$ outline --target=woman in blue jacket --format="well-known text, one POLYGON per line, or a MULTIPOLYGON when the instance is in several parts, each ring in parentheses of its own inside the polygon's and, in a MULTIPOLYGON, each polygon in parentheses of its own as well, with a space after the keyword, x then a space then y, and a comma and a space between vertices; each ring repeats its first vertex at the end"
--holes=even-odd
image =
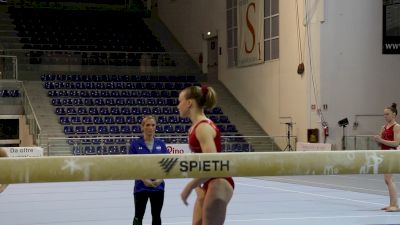
MULTIPOLYGON (((135 212, 135 216, 133 221, 133 225, 142 225, 143 216, 144 216, 148 199, 150 199, 151 207, 152 221, 152 225, 161 225, 161 211, 163 206, 164 198, 164 193, 165 183, 163 179, 145 179, 141 180, 135 180, 134 193, 135 212)), ((138 139, 134 140, 131 145, 129 152, 131 154, 169 154, 165 144, 162 140, 155 138, 156 121, 153 116, 147 116, 142 119, 141 128, 144 135, 138 139)))

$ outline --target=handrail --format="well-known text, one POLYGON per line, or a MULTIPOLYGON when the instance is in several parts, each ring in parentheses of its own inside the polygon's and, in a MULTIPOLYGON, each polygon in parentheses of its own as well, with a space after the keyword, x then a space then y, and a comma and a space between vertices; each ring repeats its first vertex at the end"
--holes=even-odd
MULTIPOLYGON (((136 138, 140 136, 141 135, 136 135, 138 136, 111 136, 91 137, 50 137, 47 139, 52 140, 63 140, 72 139, 76 140, 99 139, 119 139, 132 138, 136 138)), ((280 136, 221 136, 221 138, 287 138, 287 136, 282 136, 284 135, 280 136)), ((157 138, 188 138, 188 136, 168 136, 156 135, 157 138)), ((291 136, 291 138, 294 138, 298 136, 296 136, 291 136)))
MULTIPOLYGON (((126 53, 145 54, 161 54, 159 55, 166 54, 171 55, 177 54, 181 54, 186 55, 186 53, 182 51, 172 52, 147 52, 133 51, 135 52, 129 51, 109 51, 89 50, 82 50, 60 49, 54 50, 46 49, 48 50, 38 49, 4 49, 5 52, 9 51, 12 52, 22 52, 29 51, 48 52, 73 52, 92 53, 126 53)), ((65 45, 68 46, 94 46, 92 45, 65 45)), ((49 44, 41 44, 44 45, 51 45, 49 44)))
MULTIPOLYGON (((23 83, 22 82, 22 87, 24 95, 24 98, 26 98, 28 102, 29 108, 30 106, 30 109, 32 112, 36 125, 39 131, 39 135, 41 132, 41 128, 38 122, 38 121, 35 111, 33 110, 33 106, 32 106, 29 96, 25 93, 27 93, 26 89, 23 83)), ((25 107, 25 104, 24 105, 25 107)))

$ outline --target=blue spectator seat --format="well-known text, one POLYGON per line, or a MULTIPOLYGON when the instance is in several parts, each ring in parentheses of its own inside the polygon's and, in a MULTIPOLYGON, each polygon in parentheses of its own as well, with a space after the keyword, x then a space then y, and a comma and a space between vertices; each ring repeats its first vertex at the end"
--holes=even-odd
POLYGON ((76 116, 72 116, 71 119, 71 123, 74 124, 81 124, 82 123, 81 118, 82 117, 76 116))
POLYGON ((73 100, 73 105, 76 106, 83 106, 84 104, 83 100, 82 99, 78 99, 76 98, 74 99, 73 100))
POLYGON ((126 102, 124 98, 118 98, 118 100, 117 98, 115 102, 116 104, 117 105, 122 106, 126 105, 126 102))
POLYGON ((136 103, 134 99, 129 98, 127 99, 126 100, 126 105, 132 106, 137 104, 136 103))
POLYGON ((167 133, 174 133, 175 131, 172 125, 164 125, 164 132, 167 133))
POLYGON ((72 99, 67 98, 69 99, 64 99, 62 100, 62 104, 65 106, 73 106, 74 105, 72 99))
POLYGON ((136 122, 136 118, 131 116, 127 116, 126 119, 126 123, 129 124, 135 124, 136 122))
POLYGON ((90 134, 97 134, 97 127, 95 126, 88 126, 87 129, 87 133, 90 134))
POLYGON ((63 105, 61 99, 57 98, 53 98, 55 99, 52 99, 52 105, 57 106, 62 106, 63 105))
POLYGON ((140 98, 136 100, 136 104, 140 106, 145 106, 146 104, 146 99, 140 98))
POLYGON ((119 134, 120 133, 119 126, 113 125, 114 126, 110 126, 110 133, 113 134, 119 134))
POLYGON ((104 140, 104 144, 110 145, 108 144, 114 144, 115 139, 111 138, 107 138, 105 139, 104 140))
POLYGON ((64 126, 64 133, 68 135, 72 134, 76 134, 75 133, 73 126, 64 126))
POLYGON ((160 108, 157 106, 156 106, 152 108, 152 114, 154 115, 158 115, 162 114, 162 112, 161 108, 160 108))
POLYGON ((115 123, 118 124, 125 124, 125 117, 121 116, 116 116, 115 119, 115 123))
POLYGON ((151 115, 152 113, 152 109, 151 111, 150 107, 142 107, 142 114, 147 115, 151 115))
POLYGON ((104 118, 105 124, 114 124, 115 123, 114 118, 115 117, 109 116, 105 116, 104 118))
POLYGON ((179 125, 175 125, 175 132, 178 133, 186 133, 186 131, 184 127, 185 126, 179 125))
POLYGON ((103 117, 95 116, 93 120, 94 124, 104 124, 104 122, 103 117))
POLYGON ((97 154, 108 154, 108 150, 106 146, 97 146, 96 150, 97 152, 97 154))
POLYGON ((132 133, 141 133, 141 129, 139 125, 133 125, 132 128, 132 133))
POLYGON ((231 133, 236 132, 237 132, 237 130, 235 126, 236 125, 228 124, 226 127, 226 131, 229 132, 233 132, 231 133))
POLYGON ((100 107, 100 114, 103 115, 110 115, 109 109, 107 108, 102 107, 101 109, 100 107))
POLYGON ((105 102, 106 105, 111 106, 115 106, 116 104, 114 99, 112 98, 107 98, 105 102))
POLYGON ((98 145, 101 144, 101 140, 99 139, 92 139, 92 144, 98 145))
POLYGON ((120 154, 127 154, 128 152, 128 147, 126 146, 120 146, 120 154))
POLYGON ((141 115, 142 114, 141 109, 136 107, 132 107, 131 111, 133 115, 141 115))
POLYGON ((101 134, 108 134, 109 132, 108 131, 108 127, 106 126, 99 126, 98 129, 98 133, 101 134))
POLYGON ((75 155, 79 155, 83 154, 80 146, 78 145, 74 145, 72 148, 72 154, 75 155))
POLYGON ((124 125, 122 125, 121 128, 121 133, 126 134, 132 133, 131 132, 130 126, 124 125))
POLYGON ((78 109, 78 115, 88 115, 88 112, 86 108, 82 107, 81 107, 79 108, 78 109))
POLYGON ((120 154, 120 152, 118 146, 109 146, 108 151, 109 154, 120 154))
POLYGON ((89 110, 89 114, 92 115, 99 115, 98 109, 94 107, 90 107, 89 110))
POLYGON ((73 107, 69 107, 71 108, 67 108, 67 114, 70 115, 77 115, 77 112, 75 108, 73 107))
POLYGON ((121 108, 121 110, 120 114, 125 115, 131 115, 132 114, 130 108, 126 107, 122 107, 124 108, 121 108))
POLYGON ((120 109, 116 107, 112 107, 111 110, 111 115, 120 115, 121 114, 120 109))
POLYGON ((118 144, 126 144, 127 142, 127 140, 122 138, 120 139, 115 139, 115 143, 118 144))
POLYGON ((60 121, 59 119, 60 123, 60 124, 65 125, 69 125, 71 123, 69 119, 69 117, 60 117, 60 121))
POLYGON ((93 124, 93 121, 91 116, 84 116, 82 119, 82 123, 85 124, 93 124))
POLYGON ((103 99, 97 98, 94 100, 94 104, 97 106, 102 106, 106 105, 105 101, 103 99))
POLYGON ((173 124, 179 123, 179 118, 177 116, 173 115, 172 116, 168 116, 168 123, 173 124))
POLYGON ((85 126, 76 126, 75 129, 75 133, 78 134, 86 134, 86 131, 85 126))
POLYGON ((163 126, 159 125, 157 125, 156 128, 156 133, 164 133, 164 131, 163 126))
POLYGON ((85 99, 84 101, 84 105, 87 106, 93 106, 94 104, 94 103, 93 99, 85 99))

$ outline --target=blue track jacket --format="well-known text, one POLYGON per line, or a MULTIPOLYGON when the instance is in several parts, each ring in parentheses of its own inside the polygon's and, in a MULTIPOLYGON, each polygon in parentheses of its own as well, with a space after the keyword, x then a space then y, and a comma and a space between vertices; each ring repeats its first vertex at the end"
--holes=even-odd
MULTIPOLYGON (((146 145, 143 137, 139 137, 141 138, 134 140, 131 144, 129 152, 129 154, 169 154, 165 144, 162 140, 155 138, 154 139, 153 149, 150 150, 146 145)), ((134 193, 145 191, 153 192, 156 191, 164 191, 165 186, 165 182, 162 182, 160 185, 155 188, 145 186, 142 180, 135 180, 134 193)))

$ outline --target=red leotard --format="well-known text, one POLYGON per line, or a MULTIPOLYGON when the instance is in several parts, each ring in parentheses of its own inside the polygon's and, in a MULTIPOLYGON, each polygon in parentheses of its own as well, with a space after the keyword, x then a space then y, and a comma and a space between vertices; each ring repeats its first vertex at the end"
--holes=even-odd
MULTIPOLYGON (((396 124, 395 124, 387 128, 386 125, 385 125, 383 130, 381 134, 381 138, 384 140, 390 141, 394 141, 394 131, 393 129, 396 124)), ((389 146, 382 144, 381 145, 381 149, 384 150, 396 149, 397 148, 389 146)))
MULTIPOLYGON (((188 139, 189 145, 189 147, 193 153, 202 153, 202 150, 199 142, 196 137, 196 129, 198 125, 202 123, 206 123, 210 125, 216 132, 216 136, 215 136, 214 140, 216 147, 217 152, 221 152, 221 135, 220 131, 216 126, 211 120, 202 120, 199 122, 194 126, 189 134, 189 141, 188 139)), ((217 178, 212 178, 208 180, 203 184, 203 189, 207 191, 210 181, 217 178)), ((224 177, 230 184, 234 189, 234 182, 232 178, 233 177, 224 177)))

